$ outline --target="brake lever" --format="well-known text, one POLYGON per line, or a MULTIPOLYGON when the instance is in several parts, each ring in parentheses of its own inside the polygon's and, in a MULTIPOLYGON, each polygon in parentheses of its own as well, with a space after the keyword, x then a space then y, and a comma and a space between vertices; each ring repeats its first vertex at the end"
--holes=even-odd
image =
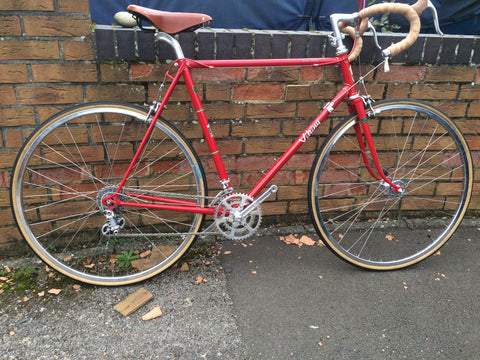
POLYGON ((380 46, 378 41, 377 34, 376 30, 372 23, 369 20, 368 23, 367 30, 372 30, 374 36, 374 40, 376 47, 380 50, 382 50, 381 46, 380 46))
POLYGON ((438 14, 436 9, 431 0, 428 0, 427 7, 427 8, 431 10, 434 22, 435 29, 438 35, 444 35, 442 31, 440 30, 438 14))

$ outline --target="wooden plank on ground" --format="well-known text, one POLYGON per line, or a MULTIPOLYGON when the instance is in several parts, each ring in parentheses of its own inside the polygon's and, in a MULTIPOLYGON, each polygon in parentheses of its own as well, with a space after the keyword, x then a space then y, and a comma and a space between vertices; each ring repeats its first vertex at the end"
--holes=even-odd
POLYGON ((127 316, 135 311, 152 299, 153 295, 149 292, 143 288, 141 288, 130 295, 122 301, 113 307, 118 311, 123 315, 127 316))

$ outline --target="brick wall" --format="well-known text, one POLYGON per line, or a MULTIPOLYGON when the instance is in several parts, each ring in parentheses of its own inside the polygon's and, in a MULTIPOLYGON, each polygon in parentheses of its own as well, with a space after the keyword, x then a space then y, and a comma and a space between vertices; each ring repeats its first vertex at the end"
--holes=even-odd
MULTIPOLYGON (((99 26, 92 33, 87 0, 1 0, 0 5, 0 188, 0 257, 15 255, 24 246, 14 225, 9 206, 8 191, 11 167, 19 148, 34 126, 65 107, 86 101, 113 100, 145 104, 154 99, 166 67, 162 59, 169 56, 169 50, 154 42, 150 34, 99 26)), ((239 191, 246 190, 260 178, 261 172, 273 164, 276 158, 306 126, 341 86, 337 68, 304 68, 194 69, 194 75, 208 116, 233 183, 239 191)), ((474 154, 475 164, 480 164, 480 69, 480 40, 472 37, 448 37, 423 36, 409 53, 396 58, 389 74, 378 69, 366 78, 369 91, 375 99, 390 97, 409 97, 432 102, 454 118, 466 135, 474 154)), ((196 33, 181 34, 180 39, 187 57, 200 58, 222 58, 332 56, 325 34, 252 31, 203 30, 196 33)), ((274 179, 280 190, 276 195, 276 202, 268 201, 262 208, 265 214, 282 221, 294 219, 307 220, 306 184, 308 180, 309 166, 330 126, 326 124, 318 129, 314 136, 274 179)), ((178 88, 169 107, 164 114, 167 119, 176 122, 202 156, 207 154, 206 146, 201 140, 201 132, 195 124, 186 88, 178 88)), ((354 65, 355 73, 373 68, 375 60, 371 39, 367 38, 362 65, 354 65)), ((204 158, 204 165, 209 178, 209 187, 214 194, 219 188, 211 162, 204 158)), ((470 209, 470 215, 480 208, 479 188, 477 184, 470 209)), ((336 119, 347 115, 346 106, 334 113, 336 119)), ((388 36, 383 36, 381 42, 389 41, 388 36)))

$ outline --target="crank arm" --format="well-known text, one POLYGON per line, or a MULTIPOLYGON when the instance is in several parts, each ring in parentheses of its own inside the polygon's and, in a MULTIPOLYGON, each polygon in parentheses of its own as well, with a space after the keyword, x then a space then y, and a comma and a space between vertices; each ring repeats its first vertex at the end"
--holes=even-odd
POLYGON ((278 187, 276 185, 272 185, 268 190, 259 197, 256 199, 251 203, 244 209, 240 211, 240 215, 242 218, 246 216, 256 207, 262 203, 270 196, 278 191, 278 187))

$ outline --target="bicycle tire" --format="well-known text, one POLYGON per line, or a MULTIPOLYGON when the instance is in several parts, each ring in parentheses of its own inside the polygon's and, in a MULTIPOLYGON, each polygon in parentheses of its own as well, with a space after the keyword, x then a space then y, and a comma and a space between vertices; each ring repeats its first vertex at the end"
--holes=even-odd
POLYGON ((390 191, 390 186, 384 186, 371 175, 364 163, 353 125, 359 121, 357 115, 351 115, 340 122, 322 144, 313 163, 308 186, 309 207, 312 220, 317 232, 327 247, 343 260, 360 267, 376 270, 392 270, 410 266, 437 252, 451 236, 459 225, 467 209, 473 186, 473 165, 467 143, 459 129, 447 115, 430 105, 419 101, 406 99, 394 99, 376 102, 368 114, 368 121, 382 170, 391 181, 407 189, 403 195, 390 191))
MULTIPOLYGON (((36 128, 20 150, 14 165, 11 181, 11 200, 13 213, 21 234, 37 255, 50 266, 67 276, 86 283, 101 285, 125 285, 145 280, 165 270, 177 261, 189 248, 202 224, 204 215, 130 207, 116 207, 114 219, 121 229, 117 235, 109 228, 101 198, 116 191, 151 121, 142 107, 114 102, 95 102, 75 106, 54 115, 36 128)), ((129 202, 144 203, 149 201, 131 195, 135 193, 151 195, 165 192, 182 200, 188 199, 204 207, 207 191, 203 168, 195 151, 186 138, 171 124, 163 119, 158 119, 152 135, 119 196, 129 202)))

